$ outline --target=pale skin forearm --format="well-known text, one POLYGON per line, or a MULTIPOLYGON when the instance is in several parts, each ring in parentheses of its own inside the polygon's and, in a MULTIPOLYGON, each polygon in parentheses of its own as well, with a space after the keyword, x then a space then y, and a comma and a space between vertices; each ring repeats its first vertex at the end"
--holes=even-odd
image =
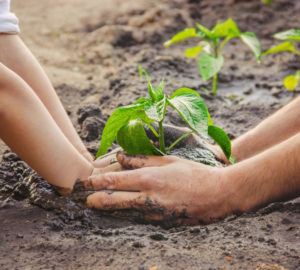
POLYGON ((70 142, 63 133, 38 97, 26 82, 12 71, 0 63, 0 136, 13 151, 14 151, 26 162, 51 184, 63 188, 62 193, 71 191, 76 180, 84 180, 93 173, 93 167, 90 162, 81 155, 78 151, 70 142))
POLYGON ((266 119, 254 128, 236 139, 232 143, 232 153, 235 158, 239 161, 249 158, 289 138, 299 132, 300 132, 300 97, 298 97, 266 119))
POLYGON ((47 76, 36 59, 18 36, 19 35, 14 35, 0 34, 0 61, 6 66, 20 76, 34 91, 38 96, 52 116, 59 127, 65 135, 78 151, 84 155, 84 157, 91 161, 94 159, 92 157, 88 152, 75 130, 60 101, 52 85, 47 76))
POLYGON ((226 179, 224 182, 224 188, 230 195, 233 211, 243 212, 247 212, 257 207, 260 207, 271 202, 284 200, 293 198, 300 195, 300 133, 298 133, 287 140, 253 157, 231 166, 224 169, 224 175, 226 179))

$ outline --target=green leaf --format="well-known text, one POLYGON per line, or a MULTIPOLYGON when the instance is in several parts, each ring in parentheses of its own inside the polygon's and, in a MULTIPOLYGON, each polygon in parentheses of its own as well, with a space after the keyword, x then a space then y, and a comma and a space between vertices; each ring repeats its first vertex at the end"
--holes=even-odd
POLYGON ((141 78, 144 75, 146 77, 148 84, 148 91, 151 98, 153 99, 156 97, 153 94, 154 89, 151 83, 150 78, 146 70, 144 69, 139 65, 138 64, 138 68, 140 76, 141 78))
POLYGON ((140 98, 133 103, 134 105, 138 104, 142 104, 152 101, 148 98, 143 97, 141 98, 140 98))
POLYGON ((174 35, 172 38, 164 43, 164 46, 167 47, 171 46, 172 44, 180 42, 186 39, 191 38, 198 37, 197 33, 195 28, 187 28, 183 30, 174 35))
POLYGON ((140 76, 142 77, 144 74, 146 78, 148 83, 148 88, 149 94, 152 100, 154 101, 159 100, 163 98, 163 80, 157 88, 154 88, 151 83, 150 78, 146 70, 144 69, 139 65, 138 67, 140 76))
POLYGON ((260 60, 261 56, 261 46, 259 41, 255 34, 251 32, 245 32, 240 35, 241 40, 248 46, 253 53, 257 59, 258 60, 260 60))
POLYGON ((273 4, 272 3, 272 0, 261 0, 264 4, 269 5, 273 4))
POLYGON ((199 30, 198 34, 203 38, 205 39, 208 38, 212 40, 213 39, 214 39, 212 32, 207 28, 204 26, 198 23, 196 23, 196 27, 197 26, 199 30))
POLYGON ((226 132, 220 128, 216 126, 209 126, 208 129, 208 134, 221 148, 227 159, 229 160, 231 156, 231 143, 229 138, 226 132))
POLYGON ((229 37, 231 38, 240 36, 240 31, 237 25, 232 18, 230 18, 226 21, 221 23, 217 23, 213 29, 212 32, 213 35, 218 38, 223 37, 229 37))
POLYGON ((138 64, 138 69, 140 77, 142 78, 144 74, 145 75, 147 79, 149 76, 146 70, 142 68, 140 64, 138 64))
POLYGON ((207 134, 208 122, 208 118, 207 109, 203 100, 197 92, 191 89, 187 88, 178 88, 172 95, 168 100, 168 101, 173 108, 177 110, 183 120, 194 130, 200 134, 206 136, 207 134))
POLYGON ((162 79, 159 85, 155 90, 156 96, 157 96, 156 100, 161 100, 164 96, 163 94, 164 80, 162 79))
POLYGON ((202 47, 200 46, 194 46, 196 47, 189 48, 185 50, 185 56, 191 58, 192 58, 196 56, 202 51, 202 47))
POLYGON ((164 96, 164 98, 159 101, 155 102, 151 101, 147 103, 144 104, 144 109, 147 116, 151 119, 158 122, 162 121, 164 119, 166 111, 166 96, 164 96))
POLYGON ((277 33, 274 35, 272 36, 275 38, 281 40, 293 40, 300 41, 300 30, 296 29, 291 29, 277 33))
POLYGON ((288 41, 289 42, 284 42, 277 45, 264 52, 263 55, 266 55, 274 53, 287 51, 291 52, 295 52, 294 44, 293 43, 288 41))
POLYGON ((150 123, 152 122, 146 115, 143 108, 143 104, 136 104, 132 105, 120 107, 113 111, 113 112, 107 121, 105 126, 103 130, 102 136, 99 149, 96 155, 96 158, 106 153, 109 148, 116 139, 118 131, 120 130, 120 128, 129 123, 130 120, 140 118, 145 122, 150 123))
POLYGON ((231 164, 235 164, 237 162, 236 158, 231 155, 229 159, 229 161, 231 164))
POLYGON ((283 83, 284 87, 291 91, 294 91, 296 88, 299 82, 299 77, 294 75, 289 75, 284 78, 283 83))
POLYGON ((128 124, 124 126, 118 131, 117 136, 117 140, 120 146, 128 153, 133 155, 136 154, 142 154, 153 155, 158 154, 158 152, 155 147, 148 138, 144 129, 144 124, 142 121, 138 120, 131 120, 128 124))
POLYGON ((213 122, 210 115, 209 111, 207 109, 208 121, 208 126, 212 126, 213 124, 213 122))
POLYGON ((202 54, 199 59, 199 70, 203 80, 207 80, 211 78, 218 73, 221 69, 224 63, 224 57, 221 55, 220 55, 216 58, 215 58, 210 54, 204 53, 206 54, 202 54))

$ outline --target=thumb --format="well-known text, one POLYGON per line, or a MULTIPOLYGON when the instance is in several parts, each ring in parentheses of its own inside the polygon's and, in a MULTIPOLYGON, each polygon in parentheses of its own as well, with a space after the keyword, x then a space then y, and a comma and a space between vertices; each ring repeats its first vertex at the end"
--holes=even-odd
POLYGON ((124 152, 118 152, 116 156, 117 159, 123 168, 128 169, 136 169, 144 167, 150 167, 161 166, 177 161, 179 158, 172 156, 152 156, 140 154, 138 155, 129 155, 128 153, 124 152))

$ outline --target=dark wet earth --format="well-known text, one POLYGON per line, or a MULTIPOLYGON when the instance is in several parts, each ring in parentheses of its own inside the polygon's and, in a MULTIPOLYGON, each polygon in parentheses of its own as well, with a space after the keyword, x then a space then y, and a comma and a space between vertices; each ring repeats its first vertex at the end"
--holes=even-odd
MULTIPOLYGON (((277 202, 251 213, 232 217, 215 224, 189 227, 184 226, 169 228, 148 224, 144 224, 139 213, 131 211, 114 211, 106 212, 86 209, 84 205, 85 194, 79 191, 68 197, 62 197, 12 152, 7 151, 3 154, 0 166, 0 269, 137 269, 141 270, 184 269, 300 269, 300 198, 285 202, 277 202)), ((286 28, 299 27, 299 17, 300 7, 297 1, 274 0, 272 7, 263 6, 259 1, 161 1, 165 4, 163 9, 153 15, 153 20, 163 20, 162 27, 157 29, 152 28, 147 19, 141 28, 136 30, 142 33, 142 38, 138 39, 129 30, 124 32, 120 31, 110 45, 115 49, 116 72, 103 80, 107 88, 97 85, 91 88, 82 90, 68 85, 62 85, 56 88, 66 107, 72 103, 72 108, 68 111, 80 135, 92 153, 97 151, 100 135, 109 114, 116 106, 128 104, 147 92, 145 82, 138 78, 137 63, 141 64, 149 73, 155 85, 164 76, 167 94, 182 86, 197 90, 205 100, 215 124, 226 130, 232 138, 239 136, 286 103, 292 98, 292 94, 283 89, 281 82, 282 78, 300 68, 300 63, 288 54, 276 55, 265 59, 262 65, 258 65, 248 53, 247 49, 237 40, 225 46, 226 64, 220 75, 218 96, 213 98, 200 89, 209 85, 199 78, 195 61, 184 58, 183 48, 187 45, 179 44, 167 50, 162 47, 162 42, 195 20, 210 27, 218 19, 234 18, 242 30, 254 31, 260 37, 264 50, 274 43, 270 35, 286 28), (101 94, 101 98, 92 105, 82 105, 82 102, 88 95, 101 94), (122 65, 117 66, 122 54, 122 65)), ((167 122, 176 125, 182 125, 180 119, 173 111, 169 111, 167 122)), ((82 51, 85 61, 93 61, 101 65, 103 59, 89 56, 82 51)))

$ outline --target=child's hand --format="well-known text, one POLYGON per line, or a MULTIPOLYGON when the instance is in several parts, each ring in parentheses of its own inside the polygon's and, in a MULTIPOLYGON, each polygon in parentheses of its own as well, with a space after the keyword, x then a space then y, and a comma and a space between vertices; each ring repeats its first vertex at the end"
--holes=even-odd
POLYGON ((122 151, 122 148, 119 147, 117 148, 101 157, 100 157, 93 161, 93 166, 97 169, 103 169, 115 163, 117 163, 116 154, 121 151, 122 151))

